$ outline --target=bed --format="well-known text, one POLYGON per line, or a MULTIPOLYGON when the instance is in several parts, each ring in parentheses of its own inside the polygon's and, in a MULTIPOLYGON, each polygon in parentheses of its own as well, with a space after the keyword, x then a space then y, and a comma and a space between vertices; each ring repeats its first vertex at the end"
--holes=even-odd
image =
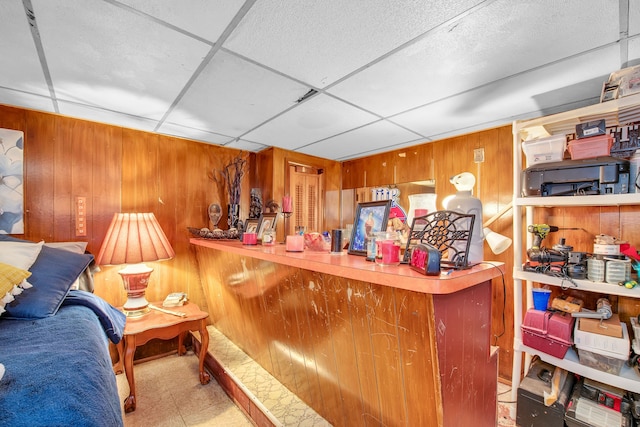
POLYGON ((23 426, 123 426, 122 415, 109 349, 109 339, 116 344, 122 337, 125 320, 124 315, 88 290, 72 289, 93 261, 92 255, 17 239, 0 234, 0 296, 4 300, 0 305, 0 350, 0 368, 0 425, 23 426))

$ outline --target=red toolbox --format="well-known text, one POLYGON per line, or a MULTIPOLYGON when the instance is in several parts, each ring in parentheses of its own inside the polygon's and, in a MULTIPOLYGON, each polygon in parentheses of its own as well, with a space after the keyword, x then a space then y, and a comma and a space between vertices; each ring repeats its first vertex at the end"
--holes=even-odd
POLYGON ((562 359, 565 355, 569 347, 573 344, 571 337, 575 319, 569 313, 559 312, 544 311, 533 309, 529 309, 525 315, 524 321, 521 327, 524 345, 562 359))

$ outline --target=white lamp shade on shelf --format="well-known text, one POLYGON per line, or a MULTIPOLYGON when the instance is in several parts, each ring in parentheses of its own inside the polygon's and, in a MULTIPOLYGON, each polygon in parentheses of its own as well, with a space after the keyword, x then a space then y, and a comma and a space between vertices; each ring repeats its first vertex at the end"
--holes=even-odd
POLYGON ((493 253, 497 255, 505 251, 510 247, 512 243, 512 239, 492 231, 488 227, 484 227, 483 231, 485 239, 491 249, 493 253))

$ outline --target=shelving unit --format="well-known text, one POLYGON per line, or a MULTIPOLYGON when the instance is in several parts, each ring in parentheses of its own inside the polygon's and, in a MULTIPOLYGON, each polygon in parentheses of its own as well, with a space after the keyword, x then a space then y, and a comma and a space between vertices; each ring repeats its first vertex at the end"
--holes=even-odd
MULTIPOLYGON (((562 360, 524 345, 522 341, 521 325, 523 320, 523 285, 526 284, 526 307, 532 307, 532 286, 534 282, 553 286, 570 287, 587 292, 595 292, 635 298, 640 298, 640 288, 629 289, 612 284, 573 279, 569 281, 561 278, 521 270, 527 256, 524 248, 532 246, 533 234, 526 233, 526 247, 523 241, 523 231, 527 225, 534 222, 534 209, 539 208, 563 206, 607 206, 640 205, 640 193, 578 196, 526 197, 521 197, 523 161, 521 142, 543 132, 554 133, 574 133, 575 125, 588 121, 605 118, 607 128, 619 126, 640 120, 640 94, 571 111, 526 121, 517 121, 513 123, 513 134, 514 196, 513 201, 514 213, 513 217, 514 291, 514 352, 512 380, 512 399, 516 400, 521 379, 522 361, 522 354, 539 356, 542 360, 577 374, 630 391, 640 393, 640 376, 632 368, 624 366, 619 375, 614 375, 582 365, 574 349, 570 348, 562 360), (525 213, 525 223, 523 223, 523 213, 525 213)), ((530 360, 529 356, 526 361, 526 369, 530 360)))

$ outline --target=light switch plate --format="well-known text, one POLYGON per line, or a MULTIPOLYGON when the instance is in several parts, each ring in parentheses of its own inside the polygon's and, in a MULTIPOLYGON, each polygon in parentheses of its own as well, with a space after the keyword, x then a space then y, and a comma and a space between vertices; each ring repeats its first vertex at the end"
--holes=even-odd
POLYGON ((76 236, 86 236, 86 197, 79 196, 76 197, 75 212, 75 222, 76 236))
POLYGON ((474 162, 476 163, 480 163, 484 162, 484 148, 477 148, 479 149, 474 149, 474 162))

